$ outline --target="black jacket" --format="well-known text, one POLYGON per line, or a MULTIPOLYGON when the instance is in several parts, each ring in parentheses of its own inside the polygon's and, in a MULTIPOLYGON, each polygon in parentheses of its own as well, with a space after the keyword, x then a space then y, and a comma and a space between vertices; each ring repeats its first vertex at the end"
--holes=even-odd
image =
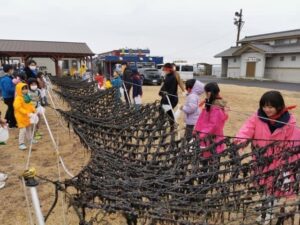
POLYGON ((132 84, 132 78, 133 74, 131 69, 130 68, 126 68, 123 73, 123 80, 125 84, 126 88, 130 88, 132 86, 131 82, 132 84))
POLYGON ((26 80, 28 80, 30 78, 38 78, 36 76, 29 67, 25 67, 24 70, 24 71, 26 74, 26 80))
POLYGON ((166 96, 168 96, 163 92, 165 92, 171 95, 168 95, 172 106, 174 109, 178 103, 178 97, 177 93, 178 87, 178 83, 176 77, 174 73, 170 73, 165 76, 165 80, 163 85, 160 90, 159 95, 162 96, 161 103, 162 104, 169 104, 168 100, 166 96))

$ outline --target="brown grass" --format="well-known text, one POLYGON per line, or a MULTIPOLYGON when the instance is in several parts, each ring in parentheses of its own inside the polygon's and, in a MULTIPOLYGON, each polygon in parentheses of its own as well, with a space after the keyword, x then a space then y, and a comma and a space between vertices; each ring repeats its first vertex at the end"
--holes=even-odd
MULTIPOLYGON (((0 170, 9 174, 9 178, 6 187, 0 190, 0 224, 11 225, 25 225, 29 224, 28 219, 26 203, 22 186, 19 177, 23 172, 28 154, 28 150, 23 152, 18 149, 18 129, 10 129, 10 141, 4 146, 0 146, 0 170)), ((234 135, 238 130, 247 117, 257 110, 259 99, 266 89, 251 87, 243 87, 231 85, 220 85, 222 96, 227 102, 231 109, 238 112, 229 112, 229 119, 225 127, 225 135, 234 135)), ((51 109, 47 107, 47 117, 54 136, 59 143, 59 149, 64 160, 68 168, 73 174, 77 174, 81 169, 89 161, 89 152, 84 149, 80 144, 78 138, 71 132, 63 128, 55 112, 51 109)), ((42 122, 41 129, 44 134, 44 138, 34 147, 30 161, 30 165, 36 168, 39 175, 46 177, 52 180, 58 180, 57 157, 54 151, 52 143, 44 124, 42 122)), ((42 210, 45 215, 54 200, 54 189, 53 185, 42 182, 38 187, 38 191, 41 203, 42 210)), ((58 204, 47 222, 48 225, 54 225, 63 224, 62 207, 62 195, 59 200, 58 204)), ((144 93, 143 100, 144 104, 159 99, 158 93, 159 87, 153 86, 145 86, 143 89, 144 93)), ((296 92, 282 91, 287 105, 300 104, 300 92, 296 92)), ((105 218, 101 224, 127 224, 122 216, 116 214, 105 218)), ((67 223, 73 225, 78 224, 78 220, 72 208, 66 209, 67 213, 66 217, 67 223)), ((300 108, 296 108, 293 112, 299 122, 300 119, 300 108)), ((60 169, 62 180, 68 176, 60 169)), ((1 111, 5 113, 5 106, 1 101, 1 111)), ((180 97, 180 104, 184 104, 184 97, 180 97)), ((180 123, 181 128, 184 126, 182 117, 180 123)))

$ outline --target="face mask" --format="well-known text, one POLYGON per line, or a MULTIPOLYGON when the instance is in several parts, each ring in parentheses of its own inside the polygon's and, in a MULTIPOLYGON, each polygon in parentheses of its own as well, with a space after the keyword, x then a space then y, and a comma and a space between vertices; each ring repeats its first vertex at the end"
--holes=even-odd
POLYGON ((35 91, 35 89, 36 91, 38 87, 36 85, 32 85, 31 87, 30 85, 31 90, 35 91))
POLYGON ((36 66, 30 66, 28 67, 32 70, 35 70, 36 68, 36 66))
POLYGON ((23 98, 25 102, 26 103, 30 103, 31 102, 31 98, 28 94, 24 94, 23 97, 23 98))

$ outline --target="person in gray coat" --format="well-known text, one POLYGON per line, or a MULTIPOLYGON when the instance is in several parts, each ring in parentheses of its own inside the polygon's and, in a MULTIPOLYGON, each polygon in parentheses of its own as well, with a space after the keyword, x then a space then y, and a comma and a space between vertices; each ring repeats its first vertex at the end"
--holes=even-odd
POLYGON ((204 85, 203 83, 199 81, 194 79, 191 79, 186 81, 186 85, 185 83, 187 93, 188 93, 185 104, 181 107, 181 109, 185 114, 185 121, 186 125, 185 136, 188 141, 192 140, 192 135, 194 127, 197 121, 200 114, 200 110, 199 106, 200 100, 200 95, 204 93, 204 85))

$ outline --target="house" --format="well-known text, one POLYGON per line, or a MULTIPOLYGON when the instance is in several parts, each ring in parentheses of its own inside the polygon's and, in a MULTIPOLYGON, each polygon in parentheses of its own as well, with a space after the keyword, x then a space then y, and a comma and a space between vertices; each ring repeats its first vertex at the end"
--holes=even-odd
POLYGON ((222 59, 222 68, 221 77, 267 79, 286 82, 300 83, 300 29, 296 30, 292 30, 251 36, 247 36, 239 41, 239 46, 230 48, 214 56, 222 59))
POLYGON ((25 64, 27 60, 34 59, 39 67, 40 71, 47 71, 47 73, 56 74, 60 74, 69 71, 71 67, 75 67, 78 69, 82 63, 88 64, 92 62, 92 57, 94 54, 91 50, 86 43, 70 42, 43 41, 21 40, 10 40, 0 39, 0 67, 2 63, 3 64, 8 63, 19 65, 17 64, 25 64))

